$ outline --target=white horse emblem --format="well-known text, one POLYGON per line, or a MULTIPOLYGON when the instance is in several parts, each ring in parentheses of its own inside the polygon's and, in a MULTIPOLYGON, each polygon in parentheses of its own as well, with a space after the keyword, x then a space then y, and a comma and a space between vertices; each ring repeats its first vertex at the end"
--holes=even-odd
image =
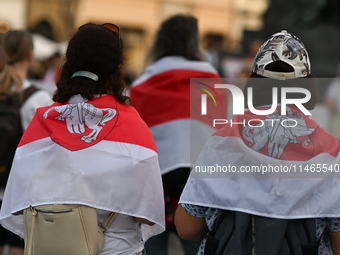
POLYGON ((306 121, 299 112, 294 115, 292 110, 287 106, 287 116, 281 116, 277 109, 271 116, 265 116, 269 119, 277 119, 280 121, 276 121, 274 125, 270 124, 266 121, 263 127, 260 122, 258 125, 250 127, 251 126, 246 126, 243 130, 242 134, 244 139, 249 142, 248 146, 253 150, 259 152, 267 143, 267 148, 268 156, 275 158, 275 157, 280 158, 284 151, 288 143, 298 144, 302 144, 298 137, 308 136, 303 141, 307 147, 311 141, 309 136, 316 130, 313 128, 308 128, 306 121), (294 125, 296 122, 298 124, 294 127, 285 127, 280 124, 283 120, 287 120, 288 125, 294 125), (294 123, 288 119, 295 119, 295 123, 294 123))
POLYGON ((55 119, 66 122, 67 129, 70 133, 75 134, 83 134, 85 131, 85 125, 93 131, 90 134, 82 136, 81 138, 84 142, 89 143, 96 140, 104 125, 109 121, 113 119, 116 115, 116 111, 112 108, 103 108, 105 109, 97 108, 91 104, 83 102, 76 104, 71 104, 53 107, 47 110, 42 116, 46 119, 50 111, 54 110, 60 114, 55 119))

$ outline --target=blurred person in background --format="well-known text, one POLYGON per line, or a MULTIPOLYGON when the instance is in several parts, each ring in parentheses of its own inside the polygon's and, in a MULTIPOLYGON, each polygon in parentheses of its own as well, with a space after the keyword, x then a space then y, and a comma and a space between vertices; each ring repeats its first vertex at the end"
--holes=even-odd
POLYGON ((338 138, 340 138, 340 62, 337 67, 336 76, 331 82, 328 86, 325 94, 325 98, 324 103, 329 107, 331 111, 330 130, 328 131, 338 138))
MULTIPOLYGON (((196 17, 184 15, 176 15, 169 18, 162 23, 157 33, 152 47, 149 53, 147 61, 152 63, 145 70, 143 74, 132 83, 130 93, 133 105, 150 128, 156 143, 158 151, 164 189, 165 198, 166 228, 165 232, 150 239, 146 244, 147 255, 167 255, 169 232, 176 233, 174 222, 174 215, 180 195, 188 177, 194 160, 190 158, 190 150, 199 150, 213 131, 202 131, 206 128, 199 122, 190 122, 190 78, 220 78, 219 74, 209 62, 203 61, 203 55, 200 49, 200 41, 196 17), (200 136, 195 139, 195 143, 190 147, 190 130, 199 130, 200 136)), ((196 254, 199 246, 199 242, 194 242, 181 240, 186 255, 196 254)))
POLYGON ((244 59, 244 66, 240 74, 240 77, 245 78, 250 76, 252 72, 252 70, 253 62, 259 49, 262 45, 265 42, 261 39, 256 39, 252 40, 249 47, 248 52, 245 58, 244 59))
MULTIPOLYGON (((1 45, 0 47, 0 73, 2 71, 5 65, 5 62, 3 54, 1 50, 1 45)), ((1 38, 0 36, 0 40, 3 40, 1 38)))
MULTIPOLYGON (((20 30, 11 30, 2 37, 1 51, 5 61, 5 65, 0 75, 0 99, 13 98, 24 94, 25 91, 32 90, 31 94, 21 106, 20 110, 22 130, 26 130, 32 119, 38 107, 49 105, 54 102, 53 101, 50 95, 45 91, 36 89, 27 79, 27 73, 33 59, 33 43, 31 35, 28 31, 20 30)), ((0 226, 0 254, 2 254, 4 245, 9 244, 9 255, 19 254, 23 254, 24 241, 18 236, 0 226)), ((4 187, 0 187, 0 200, 2 201, 4 194, 4 187)))
POLYGON ((203 43, 204 41, 204 49, 203 53, 207 61, 211 63, 215 69, 219 71, 220 67, 220 54, 219 56, 222 46, 222 38, 218 37, 220 36, 216 36, 209 34, 207 34, 204 38, 203 43))
POLYGON ((44 83, 53 84, 55 85, 59 77, 59 72, 61 61, 62 58, 60 53, 59 52, 55 52, 53 55, 46 60, 46 70, 42 78, 42 82, 44 83))

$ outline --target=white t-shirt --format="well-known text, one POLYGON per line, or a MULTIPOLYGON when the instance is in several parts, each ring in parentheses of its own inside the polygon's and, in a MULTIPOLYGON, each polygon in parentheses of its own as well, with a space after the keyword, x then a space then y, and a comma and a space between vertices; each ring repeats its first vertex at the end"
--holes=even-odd
MULTIPOLYGON (((142 239, 140 225, 134 218, 128 215, 121 214, 117 214, 114 220, 110 226, 104 234, 105 238, 105 242, 104 246, 99 255, 132 255, 136 254, 140 252, 144 249, 144 245, 142 239)), ((102 210, 97 209, 99 225, 109 216, 110 212, 102 210)))
MULTIPOLYGON (((26 130, 27 128, 34 116, 37 108, 50 105, 54 103, 52 99, 50 94, 46 91, 42 89, 32 94, 23 104, 20 110, 23 130, 26 130)), ((31 83, 24 79, 23 84, 23 90, 31 86, 31 83)))

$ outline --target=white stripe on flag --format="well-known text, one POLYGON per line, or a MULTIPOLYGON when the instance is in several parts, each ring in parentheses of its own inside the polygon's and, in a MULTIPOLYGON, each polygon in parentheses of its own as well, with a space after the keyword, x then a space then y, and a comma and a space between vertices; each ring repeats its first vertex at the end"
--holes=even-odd
POLYGON ((88 148, 76 151, 70 151, 53 142, 49 137, 25 145, 18 148, 6 189, 1 211, 0 218, 2 224, 19 235, 23 236, 22 216, 14 216, 10 214, 33 205, 59 203, 84 204, 99 209, 145 218, 156 223, 153 228, 146 227, 143 236, 145 240, 151 236, 161 232, 164 227, 164 200, 159 167, 157 153, 147 148, 132 144, 104 141, 88 148))
POLYGON ((219 74, 216 70, 209 62, 201 61, 189 61, 183 57, 177 56, 168 56, 170 57, 165 57, 157 61, 151 65, 147 67, 145 71, 138 79, 133 82, 131 86, 136 86, 146 81, 152 77, 161 73, 175 69, 184 70, 190 70, 210 73, 219 74))
POLYGON ((150 129, 153 135, 158 150, 160 167, 162 174, 164 174, 181 167, 192 167, 198 155, 206 142, 209 138, 216 130, 213 128, 201 122, 187 119, 180 120, 177 120, 151 127, 150 129))
POLYGON ((180 198, 180 203, 184 203, 229 210, 239 211, 267 217, 288 219, 299 218, 322 217, 340 217, 340 171, 335 178, 328 178, 331 174, 326 174, 326 178, 314 178, 307 176, 310 172, 303 177, 299 178, 277 178, 281 176, 276 174, 276 178, 255 178, 260 176, 252 173, 239 179, 232 175, 228 178, 228 173, 217 174, 201 173, 196 172, 196 166, 202 167, 207 166, 235 166, 237 171, 243 166, 261 165, 291 165, 302 166, 302 170, 307 165, 325 164, 334 166, 340 163, 340 154, 336 157, 323 153, 307 161, 285 161, 269 157, 252 150, 245 144, 241 138, 235 137, 228 137, 212 136, 204 147, 198 158, 187 183, 180 198))

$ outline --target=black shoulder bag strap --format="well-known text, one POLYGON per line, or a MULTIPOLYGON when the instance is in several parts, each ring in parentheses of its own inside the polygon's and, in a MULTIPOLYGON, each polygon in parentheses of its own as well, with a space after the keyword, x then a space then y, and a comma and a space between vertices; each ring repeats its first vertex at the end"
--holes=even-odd
MULTIPOLYGON (((209 232, 207 240, 205 245, 204 254, 207 255, 215 255, 217 250, 219 246, 220 240, 219 240, 215 237, 216 233, 219 228, 219 227, 225 218, 231 211, 225 210, 223 211, 222 211, 220 215, 217 219, 214 227, 212 231, 209 232)), ((233 229, 224 244, 225 247, 227 245, 234 231, 235 225, 234 223, 233 228, 233 229)))
MULTIPOLYGON (((308 227, 307 220, 305 219, 300 219, 296 221, 298 221, 301 223, 304 230, 305 234, 307 238, 308 243, 306 244, 301 244, 301 250, 303 255, 319 255, 318 250, 321 239, 321 236, 320 238, 313 241, 312 238, 310 231, 308 227)), ((295 253, 293 246, 292 240, 287 230, 286 229, 285 237, 289 247, 290 253, 292 255, 296 254, 295 253)))
POLYGON ((11 105, 15 106, 18 108, 20 108, 25 101, 33 94, 39 90, 38 88, 33 85, 31 85, 31 86, 27 88, 21 92, 11 97, 8 97, 7 99, 10 104, 11 105))

